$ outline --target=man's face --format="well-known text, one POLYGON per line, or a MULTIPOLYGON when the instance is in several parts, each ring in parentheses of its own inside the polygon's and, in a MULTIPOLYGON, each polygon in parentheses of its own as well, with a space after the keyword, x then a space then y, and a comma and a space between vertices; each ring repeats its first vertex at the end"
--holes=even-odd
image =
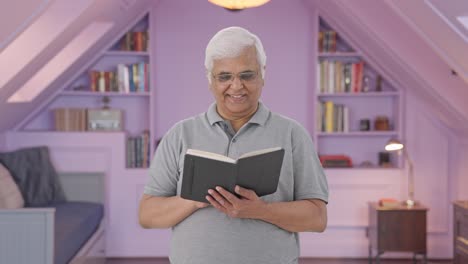
POLYGON ((225 58, 214 60, 213 65, 210 88, 216 100, 218 113, 224 118, 231 120, 239 119, 250 115, 256 110, 264 82, 260 70, 260 66, 257 60, 256 51, 255 47, 248 47, 243 50, 239 56, 232 58, 225 58))

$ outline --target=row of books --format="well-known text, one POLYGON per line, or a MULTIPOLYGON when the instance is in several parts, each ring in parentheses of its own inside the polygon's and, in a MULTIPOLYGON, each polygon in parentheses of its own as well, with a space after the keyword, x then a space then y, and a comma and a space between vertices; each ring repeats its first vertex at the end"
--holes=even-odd
POLYGON ((150 149, 149 140, 150 138, 148 130, 144 130, 140 135, 136 136, 132 136, 127 138, 126 162, 127 168, 148 168, 150 161, 150 149))
POLYGON ((317 105, 317 127, 319 131, 324 132, 349 132, 349 108, 342 104, 337 104, 331 101, 319 101, 317 105))
POLYGON ((90 90, 93 92, 122 92, 126 93, 135 92, 149 92, 149 63, 140 62, 135 64, 125 65, 127 64, 118 64, 116 71, 99 71, 93 70, 89 72, 90 84, 90 90))
POLYGON ((317 87, 319 93, 351 93, 366 92, 369 88, 363 84, 364 61, 354 62, 356 63, 328 60, 320 60, 317 66, 317 87))
POLYGON ((319 52, 336 52, 337 48, 337 32, 335 31, 330 30, 326 31, 320 31, 319 33, 319 37, 318 42, 319 52))
POLYGON ((119 44, 119 49, 123 51, 147 51, 148 49, 149 36, 148 31, 133 31, 128 32, 120 39, 119 44))
POLYGON ((57 108, 52 110, 54 118, 54 127, 56 131, 86 131, 88 126, 87 121, 87 108, 57 108))

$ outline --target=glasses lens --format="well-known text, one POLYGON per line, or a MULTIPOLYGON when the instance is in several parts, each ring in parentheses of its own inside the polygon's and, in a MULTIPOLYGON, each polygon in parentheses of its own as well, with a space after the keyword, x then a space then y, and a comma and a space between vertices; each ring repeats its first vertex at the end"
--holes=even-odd
POLYGON ((217 81, 221 83, 227 82, 229 81, 233 78, 233 74, 229 74, 228 73, 224 74, 220 74, 216 76, 217 81))
MULTIPOLYGON (((257 76, 257 72, 251 71, 245 71, 247 72, 242 72, 237 75, 240 81, 247 82, 255 80, 257 76)), ((226 83, 232 81, 234 78, 234 74, 230 73, 222 73, 214 76, 216 80, 220 83, 226 83)))
POLYGON ((257 72, 243 72, 239 74, 239 79, 243 81, 251 81, 255 79, 257 74, 255 73, 257 72))

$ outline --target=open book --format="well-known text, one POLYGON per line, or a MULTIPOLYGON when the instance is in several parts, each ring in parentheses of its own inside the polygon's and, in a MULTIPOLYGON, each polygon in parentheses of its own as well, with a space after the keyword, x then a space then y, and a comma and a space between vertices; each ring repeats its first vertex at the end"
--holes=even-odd
POLYGON ((258 196, 262 196, 276 192, 282 165, 284 154, 284 149, 277 147, 250 152, 241 156, 236 160, 219 154, 192 149, 188 149, 185 155, 184 162, 183 177, 181 191, 181 198, 204 202, 208 202, 205 197, 208 193, 208 189, 214 189, 217 185, 235 194, 234 189, 236 185, 249 189, 254 190, 258 196))

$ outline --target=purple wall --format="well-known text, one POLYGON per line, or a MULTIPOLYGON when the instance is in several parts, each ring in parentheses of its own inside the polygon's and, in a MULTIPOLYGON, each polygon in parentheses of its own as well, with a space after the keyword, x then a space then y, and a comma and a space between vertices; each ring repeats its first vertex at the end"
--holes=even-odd
MULTIPOLYGON (((260 36, 263 42, 268 56, 266 82, 262 99, 271 109, 296 119, 311 131, 314 119, 312 105, 315 72, 313 72, 316 21, 313 21, 315 11, 303 1, 272 1, 264 7, 233 13, 217 7, 203 0, 194 1, 178 0, 162 0, 155 3, 155 19, 150 28, 153 48, 152 64, 155 75, 155 117, 154 128, 158 137, 164 134, 175 122, 206 110, 213 99, 209 91, 203 64, 205 47, 211 36, 221 28, 234 25, 244 26, 260 36)), ((468 157, 468 141, 465 137, 463 144, 438 119, 431 109, 432 105, 423 99, 423 90, 404 81, 408 87, 402 87, 410 95, 404 103, 407 111, 405 131, 408 147, 415 163, 416 198, 430 208, 428 223, 428 238, 430 257, 451 257, 451 224, 450 203, 453 199, 468 198, 466 187, 468 182, 466 161, 468 157)), ((328 205, 329 223, 327 231, 323 234, 301 233, 302 256, 338 256, 366 257, 368 240, 364 235, 367 224, 367 202, 387 195, 399 198, 405 197, 406 170, 384 170, 357 169, 353 170, 327 170, 332 202, 328 205)), ((142 230, 134 231, 138 228, 130 212, 137 210, 139 196, 146 180, 146 171, 133 171, 118 167, 123 165, 123 135, 115 134, 109 145, 116 149, 108 152, 117 157, 116 163, 109 163, 109 174, 113 178, 108 183, 109 217, 122 220, 122 226, 112 222, 108 229, 108 248, 111 255, 138 256, 151 256, 155 254, 166 255, 169 238, 168 233, 156 235, 142 230), (129 198, 118 195, 129 190, 135 190, 129 198), (161 251, 154 252, 155 243, 161 251), (156 243, 149 242, 154 240, 157 235, 156 243)), ((27 137, 14 131, 8 140, 0 133, 0 149, 20 147, 25 142, 18 139, 27 137)), ((59 134, 45 133, 59 149, 70 142, 69 134, 59 134)), ((29 133, 26 143, 37 144, 45 142, 40 134, 29 133)), ((90 147, 98 146, 101 142, 99 135, 88 134, 90 147)), ((63 158, 65 166, 89 166, 84 158, 72 163, 63 158)), ((351 24, 334 9, 329 8, 342 24, 351 24)), ((385 71, 397 73, 402 69, 385 64, 385 71)), ((354 34, 360 30, 356 27, 350 26, 345 30, 354 34)), ((382 54, 375 48, 374 59, 382 59, 382 54)), ((370 50, 371 44, 361 43, 362 49, 370 50)), ((75 154, 80 147, 73 146, 68 152, 75 154)))
POLYGON ((308 77, 312 72, 312 54, 314 22, 310 10, 300 1, 272 1, 263 7, 237 12, 231 12, 213 5, 206 1, 191 1, 175 0, 173 1, 161 1, 156 8, 156 25, 152 25, 152 43, 155 47, 154 61, 156 76, 156 116, 160 118, 155 123, 157 136, 162 135, 176 122, 184 118, 206 111, 213 98, 209 90, 204 67, 204 53, 206 45, 212 36, 220 29, 230 26, 243 26, 259 36, 264 44, 267 56, 267 62, 265 82, 262 99, 269 108, 295 119, 307 127, 311 128, 312 114, 309 102, 312 97, 309 92, 313 89, 313 83, 308 77), (295 16, 288 16, 286 24, 285 10, 295 16))

